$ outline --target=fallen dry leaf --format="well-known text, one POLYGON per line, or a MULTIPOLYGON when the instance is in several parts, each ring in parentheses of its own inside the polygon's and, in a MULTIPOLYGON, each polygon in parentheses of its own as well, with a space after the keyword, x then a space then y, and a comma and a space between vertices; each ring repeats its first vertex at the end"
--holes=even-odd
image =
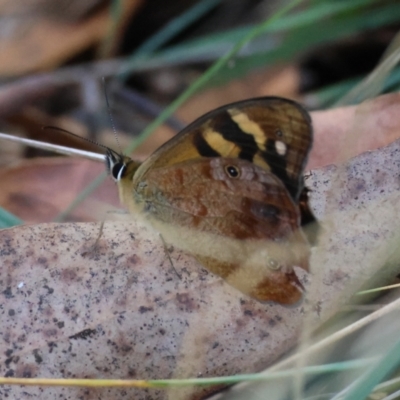
MULTIPOLYGON (((94 14, 80 21, 71 21, 59 19, 51 19, 48 15, 34 12, 25 4, 21 11, 9 10, 10 15, 3 15, 4 19, 8 17, 7 24, 3 23, 6 33, 0 36, 0 51, 3 56, 0 71, 1 76, 13 76, 25 74, 29 72, 46 70, 58 65, 91 46, 97 44, 106 37, 111 22, 109 9, 104 8, 100 9, 94 14)), ((140 6, 140 0, 121 1, 124 8, 123 17, 120 23, 124 24, 127 20, 140 6)))
MULTIPOLYGON (((40 158, 21 162, 14 166, 0 169, 0 180, 1 184, 0 199, 0 205, 28 223, 51 222, 75 200, 77 195, 81 193, 94 179, 104 172, 104 164, 82 159, 54 157, 56 158, 40 158)), ((118 195, 115 183, 108 178, 66 218, 71 221, 98 221, 104 219, 106 215, 119 205, 118 195)))
POLYGON ((399 125, 400 121, 400 93, 393 93, 375 98, 356 106, 343 107, 330 110, 313 112, 312 117, 315 133, 315 138, 311 156, 307 168, 312 169, 333 163, 339 164, 365 151, 379 148, 392 142, 400 137, 399 125))
POLYGON ((246 76, 232 81, 224 85, 210 88, 199 93, 187 101, 176 113, 181 120, 189 123, 207 112, 230 102, 239 101, 253 97, 272 96, 279 94, 281 97, 293 98, 298 91, 299 83, 300 79, 298 69, 292 66, 279 66, 264 69, 250 73, 246 76))
MULTIPOLYGON (((174 250, 171 255, 175 270, 171 266, 159 238, 143 227, 134 223, 106 223, 97 253, 90 251, 98 232, 98 224, 58 224, 27 226, 0 231, 2 267, 0 291, 3 297, 0 330, 1 375, 18 376, 133 378, 139 379, 225 375, 260 369, 274 360, 293 344, 301 324, 302 308, 286 308, 275 305, 263 305, 242 296, 234 289, 202 268, 191 259, 174 250)), ((124 391, 118 390, 54 388, 48 389, 8 387, 0 387, 0 395, 18 398, 27 391, 43 399, 61 396, 88 399, 97 396, 113 399, 123 398, 124 391)), ((138 399, 150 398, 149 391, 129 390, 130 395, 138 399)), ((165 398, 165 392, 151 391, 151 398, 165 398)), ((191 398, 198 398, 206 389, 198 390, 191 398)), ((182 398, 184 392, 180 389, 173 398, 182 398)))

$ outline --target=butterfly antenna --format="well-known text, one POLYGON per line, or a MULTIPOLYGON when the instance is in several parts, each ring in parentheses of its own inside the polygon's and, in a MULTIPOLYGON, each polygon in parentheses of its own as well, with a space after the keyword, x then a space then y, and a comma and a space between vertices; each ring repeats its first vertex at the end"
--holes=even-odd
POLYGON ((79 139, 93 144, 108 151, 114 152, 113 151, 113 150, 104 145, 101 144, 95 141, 78 135, 74 133, 59 127, 53 126, 45 126, 41 128, 44 130, 53 130, 68 134, 79 139))
POLYGON ((115 125, 114 120, 109 102, 109 101, 106 84, 105 79, 105 77, 102 78, 106 104, 107 108, 107 112, 108 112, 111 124, 114 134, 115 139, 119 150, 121 154, 123 153, 120 144, 117 133, 115 125))

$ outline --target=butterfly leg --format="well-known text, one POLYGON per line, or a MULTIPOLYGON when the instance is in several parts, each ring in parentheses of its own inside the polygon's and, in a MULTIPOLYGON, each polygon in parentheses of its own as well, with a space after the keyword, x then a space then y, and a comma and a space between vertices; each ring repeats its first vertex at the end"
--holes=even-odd
POLYGON ((91 246, 89 250, 83 252, 82 255, 84 257, 92 253, 92 254, 97 252, 99 248, 99 241, 103 233, 103 229, 104 227, 105 221, 101 221, 99 231, 96 239, 93 245, 91 246))
POLYGON ((168 247, 161 233, 159 234, 163 244, 164 248, 165 254, 167 257, 173 270, 174 270, 176 274, 181 281, 182 278, 180 274, 179 274, 174 265, 170 256, 170 251, 169 253, 168 247))

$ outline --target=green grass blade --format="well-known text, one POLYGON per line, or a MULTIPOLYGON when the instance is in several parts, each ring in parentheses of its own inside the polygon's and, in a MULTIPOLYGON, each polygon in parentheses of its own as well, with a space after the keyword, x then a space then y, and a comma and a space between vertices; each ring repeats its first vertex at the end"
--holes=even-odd
POLYGON ((8 228, 19 225, 22 225, 24 222, 20 219, 3 208, 0 207, 0 229, 8 228))
POLYGON ((387 354, 380 359, 374 366, 370 368, 346 394, 343 398, 343 400, 356 400, 365 399, 373 390, 376 385, 377 385, 396 368, 400 366, 400 339, 387 354))
POLYGON ((338 103, 340 106, 358 103, 368 98, 376 97, 383 89, 384 85, 394 68, 400 61, 400 47, 397 50, 393 52, 374 69, 362 82, 353 89, 343 98, 338 103))
POLYGON ((242 382, 274 381, 280 379, 294 377, 300 373, 306 375, 320 375, 357 369, 365 369, 376 359, 371 358, 365 359, 353 360, 321 365, 303 367, 300 370, 297 368, 280 371, 275 371, 270 373, 241 375, 241 374, 233 376, 204 378, 182 379, 176 379, 154 380, 149 381, 152 387, 172 387, 196 385, 197 386, 206 386, 220 384, 232 384, 242 382))
MULTIPOLYGON (((218 33, 204 36, 200 38, 191 40, 162 51, 150 58, 144 60, 140 58, 131 59, 129 63, 129 71, 132 72, 147 69, 156 68, 160 66, 174 65, 197 61, 212 61, 218 58, 222 54, 226 52, 239 41, 257 27, 255 26, 239 27, 226 32, 218 33)), ((246 47, 246 54, 263 51, 268 51, 282 45, 281 40, 277 40, 273 34, 288 32, 302 28, 307 28, 328 19, 334 22, 343 14, 351 17, 360 12, 365 8, 377 2, 376 0, 356 0, 351 2, 341 1, 317 4, 302 11, 298 11, 292 15, 284 15, 279 19, 270 23, 263 34, 256 43, 249 43, 246 47)), ((305 51, 306 44, 295 49, 295 55, 301 50, 305 51)), ((323 32, 321 26, 318 31, 323 32)), ((125 65, 123 70, 127 72, 125 65)), ((339 25, 336 30, 340 31, 339 25)))
POLYGON ((393 4, 384 4, 383 6, 369 10, 365 10, 354 15, 350 13, 341 16, 339 20, 334 19, 325 21, 320 20, 309 26, 299 29, 291 31, 280 43, 272 48, 268 51, 263 51, 247 57, 236 58, 234 68, 226 68, 208 82, 208 86, 218 85, 239 77, 256 68, 283 61, 291 61, 297 56, 302 53, 307 49, 318 46, 338 40, 368 29, 375 29, 400 20, 400 7, 393 4))
MULTIPOLYGON (((317 91, 307 94, 306 103, 317 104, 319 108, 329 107, 336 103, 339 104, 339 99, 343 97, 347 94, 361 82, 363 81, 364 77, 356 77, 358 78, 353 78, 331 85, 325 87, 317 91)), ((386 79, 380 89, 380 93, 399 90, 400 86, 400 67, 396 67, 386 79)))

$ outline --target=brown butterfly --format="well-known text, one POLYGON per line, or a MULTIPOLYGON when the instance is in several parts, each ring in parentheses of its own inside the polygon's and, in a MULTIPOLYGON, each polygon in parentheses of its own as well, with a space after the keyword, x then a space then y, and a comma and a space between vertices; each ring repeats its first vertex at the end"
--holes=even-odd
POLYGON ((176 136, 158 149, 144 162, 140 164, 109 149, 106 156, 108 170, 118 184, 121 201, 131 212, 140 214, 147 218, 163 236, 164 240, 192 254, 210 271, 220 276, 243 293, 261 301, 273 301, 283 304, 295 304, 302 296, 302 286, 294 271, 294 265, 308 270, 310 245, 303 231, 304 226, 316 221, 308 205, 308 192, 304 186, 303 171, 312 143, 312 130, 310 116, 301 106, 292 101, 275 97, 263 97, 229 104, 207 113, 189 125, 176 136))

